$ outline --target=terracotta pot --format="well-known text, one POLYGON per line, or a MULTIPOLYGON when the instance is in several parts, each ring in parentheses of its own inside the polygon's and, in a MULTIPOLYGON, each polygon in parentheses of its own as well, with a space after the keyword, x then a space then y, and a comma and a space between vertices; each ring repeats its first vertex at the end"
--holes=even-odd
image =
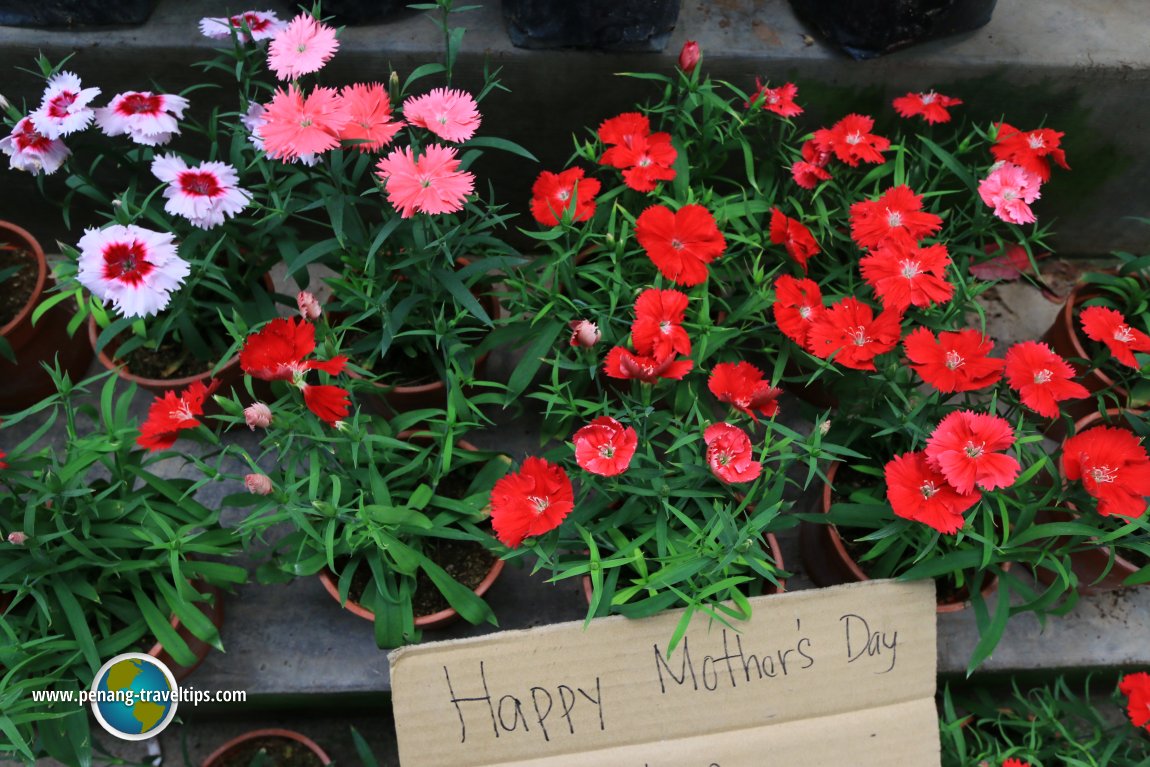
MULTIPOLYGON (((165 664, 172 672, 178 682, 183 680, 199 667, 210 652, 215 648, 192 634, 177 616, 173 615, 170 620, 170 624, 180 637, 185 640, 196 658, 195 662, 187 666, 177 664, 158 641, 147 653, 165 664)), ((218 630, 222 627, 224 616, 224 606, 222 594, 218 588, 198 583, 194 585, 197 591, 210 593, 210 602, 201 607, 201 611, 218 630)))
MULTIPOLYGON (((777 539, 773 533, 767 533, 767 543, 773 559, 780 570, 784 569, 782 554, 781 548, 777 539)), ((588 605, 591 603, 593 592, 592 578, 588 575, 584 575, 581 580, 584 597, 588 605)), ((785 592, 786 579, 779 579, 778 585, 772 584, 768 584, 766 594, 776 594, 785 592)))
POLYGON ((202 763, 201 767, 216 767, 253 740, 274 738, 298 743, 311 752, 325 765, 330 764, 332 760, 324 750, 311 739, 297 732, 289 730, 276 728, 271 728, 251 731, 228 741, 210 754, 202 763))
POLYGON ((74 382, 84 378, 92 357, 91 348, 81 340, 71 339, 67 327, 73 313, 67 302, 57 304, 32 325, 32 315, 55 283, 49 273, 44 252, 37 240, 24 229, 0 220, 0 246, 11 244, 32 254, 37 275, 33 291, 27 302, 10 322, 0 328, 0 334, 12 348, 15 356, 15 364, 0 356, 0 380, 5 381, 0 396, 0 411, 9 412, 24 409, 55 393, 57 387, 40 363, 52 364, 55 359, 74 382))
MULTIPOLYGON (((800 553, 806 573, 817 586, 826 587, 847 583, 867 581, 871 578, 848 551, 836 526, 832 524, 822 524, 803 521, 800 526, 800 553)), ((832 502, 832 486, 840 463, 831 463, 827 473, 828 482, 824 484, 818 509, 823 514, 829 513, 832 502)), ((950 600, 937 602, 937 613, 957 612, 969 606, 969 593, 964 589, 957 592, 950 600)), ((980 591, 985 599, 997 590, 997 577, 991 577, 980 591)), ((1002 568, 1009 569, 1009 563, 1002 568)))

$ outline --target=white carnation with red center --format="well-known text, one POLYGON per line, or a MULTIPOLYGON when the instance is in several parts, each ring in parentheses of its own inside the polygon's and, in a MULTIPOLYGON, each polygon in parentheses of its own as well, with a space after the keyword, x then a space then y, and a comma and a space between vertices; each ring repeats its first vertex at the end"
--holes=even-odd
POLYGON ((58 170, 71 152, 62 141, 50 139, 36 131, 29 117, 25 117, 18 122, 10 135, 0 140, 0 150, 10 157, 10 168, 27 171, 35 174, 42 171, 47 174, 51 174, 58 170))
POLYGON ((77 245, 80 250, 78 281, 102 301, 110 301, 119 313, 127 317, 143 317, 155 314, 167 307, 172 292, 180 287, 191 270, 189 264, 178 256, 173 234, 152 231, 133 225, 112 225, 99 230, 88 229, 77 245))
POLYGON ((51 140, 55 140, 87 127, 94 117, 94 111, 89 105, 90 101, 100 94, 100 88, 82 88, 80 78, 72 72, 62 71, 51 77, 45 90, 40 107, 29 115, 36 132, 51 140))
POLYGON ((195 226, 205 229, 213 228, 243 210, 250 202, 251 194, 238 186, 238 174, 233 166, 220 162, 205 162, 190 168, 184 160, 175 155, 156 156, 152 164, 152 171, 155 176, 169 185, 163 193, 167 201, 164 208, 168 213, 186 218, 195 226))
POLYGON ((108 106, 94 110, 96 122, 106 135, 113 136, 128 134, 134 142, 148 146, 164 145, 176 134, 180 133, 177 120, 181 118, 189 102, 185 97, 159 93, 130 91, 116 95, 108 106))

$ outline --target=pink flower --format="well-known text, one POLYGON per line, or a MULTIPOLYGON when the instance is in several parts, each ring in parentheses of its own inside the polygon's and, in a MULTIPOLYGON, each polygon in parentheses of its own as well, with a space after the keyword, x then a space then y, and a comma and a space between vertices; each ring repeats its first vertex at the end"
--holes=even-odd
POLYGON ((253 432, 256 428, 266 428, 271 424, 273 417, 271 410, 265 403, 256 402, 243 410, 245 422, 253 432))
POLYGON ((342 89, 341 96, 350 119, 339 136, 341 140, 356 142, 355 146, 363 153, 379 151, 391 142, 396 133, 401 129, 402 123, 392 119, 389 96, 383 85, 377 83, 348 85, 342 89))
POLYGON ((293 80, 303 75, 319 71, 332 57, 338 49, 339 45, 334 28, 318 22, 310 15, 301 13, 273 38, 268 49, 268 66, 280 80, 293 80))
POLYGON ((249 493, 257 495, 270 495, 274 489, 270 478, 265 475, 252 473, 245 476, 244 481, 245 486, 249 493))
POLYGON ((322 313, 321 307, 318 301, 314 295, 307 291, 300 291, 297 296, 297 306, 300 314, 303 319, 313 321, 319 319, 322 313))
POLYGON ((181 118, 189 103, 186 98, 169 94, 155 94, 149 91, 130 91, 116 95, 108 106, 94 110, 95 120, 105 135, 112 137, 126 134, 136 143, 147 146, 157 146, 167 144, 173 136, 180 133, 177 120, 181 118))
POLYGON ((8 534, 7 539, 8 543, 15 545, 24 545, 27 540, 27 535, 20 531, 14 531, 8 534))
POLYGON ((41 171, 47 174, 51 174, 58 170, 71 153, 61 140, 51 140, 34 130, 30 117, 24 117, 15 126, 11 134, 0 140, 0 150, 10 157, 10 165, 12 169, 23 170, 35 174, 41 171))
POLYGON ((459 170, 456 149, 436 144, 426 146, 423 154, 416 160, 410 146, 394 149, 377 164, 377 174, 385 185, 389 201, 399 211, 402 218, 409 218, 416 212, 435 214, 455 212, 462 209, 464 200, 473 192, 474 174, 459 170))
MULTIPOLYGON (((266 109, 262 104, 253 101, 249 103, 248 112, 241 118, 241 122, 249 132, 249 140, 252 145, 269 157, 272 156, 266 152, 265 144, 261 136, 263 127, 267 124, 266 109)), ((298 163, 311 167, 317 164, 320 159, 314 154, 304 154, 294 157, 284 157, 283 161, 298 163)))
POLYGON ((170 214, 187 218, 194 226, 204 229, 214 228, 241 211, 249 204, 251 196, 247 191, 238 187, 238 174, 233 166, 220 162, 205 162, 194 168, 189 168, 184 160, 175 155, 161 155, 153 160, 152 171, 155 176, 169 185, 163 192, 166 199, 165 210, 170 214))
POLYGON ((350 119, 343 100, 334 88, 316 88, 305 98, 298 88, 293 85, 286 90, 278 89, 263 113, 264 124, 257 129, 269 156, 277 159, 288 160, 322 153, 338 146, 340 134, 350 119))
POLYGON ((229 40, 234 32, 238 43, 269 40, 286 28, 287 24, 279 19, 274 11, 259 12, 254 10, 228 17, 205 17, 200 20, 199 27, 202 34, 212 39, 221 40, 229 40))
POLYGON ((155 314, 168 306, 171 292, 179 288, 191 270, 189 264, 178 256, 173 234, 148 230, 137 226, 112 225, 101 229, 88 229, 78 243, 80 254, 77 280, 101 300, 108 301, 125 317, 142 317, 155 314))
POLYGON ((638 437, 634 428, 622 424, 610 416, 600 416, 578 430, 573 437, 577 464, 586 471, 602 476, 615 476, 623 473, 628 469, 637 447, 638 437))
POLYGON ((456 142, 466 141, 472 137, 480 124, 480 117, 477 104, 473 97, 465 92, 452 89, 438 88, 424 95, 407 99, 403 106, 404 116, 408 123, 428 130, 446 140, 456 142))
POLYGON ((717 423, 708 427, 704 433, 704 439, 707 446, 707 461, 713 473, 724 483, 738 483, 754 481, 761 474, 762 464, 753 459, 753 452, 748 435, 737 427, 727 423, 717 423))
POLYGON ((994 208, 994 214, 1003 221, 1018 224, 1032 223, 1036 221, 1036 217, 1028 205, 1040 198, 1040 178, 1019 166, 1009 163, 1003 163, 979 183, 979 194, 985 204, 994 208))
POLYGON ((82 88, 80 78, 72 72, 62 71, 51 77, 45 89, 40 107, 29 115, 35 131, 51 141, 88 127, 96 113, 88 104, 101 92, 99 88, 82 88))
POLYGON ((570 346, 576 346, 584 348, 590 348, 596 345, 599 341, 601 337, 601 333, 596 323, 591 322, 587 320, 574 320, 569 323, 569 326, 572 330, 572 335, 570 341, 570 346))

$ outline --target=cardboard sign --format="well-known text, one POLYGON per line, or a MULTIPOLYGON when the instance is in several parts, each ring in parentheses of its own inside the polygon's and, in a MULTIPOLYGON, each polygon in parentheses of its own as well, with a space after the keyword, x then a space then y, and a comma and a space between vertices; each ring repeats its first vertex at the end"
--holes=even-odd
POLYGON ((665 650, 681 614, 673 612, 642 620, 615 617, 543 627, 399 649, 390 654, 393 705, 402 767, 477 767, 490 765, 590 767, 823 767, 827 765, 937 767, 941 760, 935 704, 936 652, 934 583, 871 582, 752 599, 753 617, 727 627, 698 615, 670 657, 665 650))

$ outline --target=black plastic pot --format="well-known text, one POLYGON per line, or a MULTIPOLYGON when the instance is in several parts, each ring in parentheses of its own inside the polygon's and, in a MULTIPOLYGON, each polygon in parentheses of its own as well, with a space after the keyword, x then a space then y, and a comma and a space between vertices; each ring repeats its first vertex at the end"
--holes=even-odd
POLYGON ((323 15, 332 17, 333 22, 338 25, 350 25, 373 24, 389 20, 399 12, 406 8, 406 3, 399 0, 324 0, 322 7, 323 15))
POLYGON ((796 14, 804 23, 813 27, 828 41, 856 59, 869 59, 919 42, 969 31, 982 27, 989 22, 997 0, 789 0, 796 14))
POLYGON ((135 25, 143 24, 149 17, 159 0, 0 0, 0 25, 22 27, 70 27, 93 26, 135 25))
POLYGON ((511 41, 517 47, 539 49, 571 47, 618 51, 660 51, 664 48, 678 20, 680 0, 583 0, 579 2, 568 0, 502 0, 503 11, 511 41))

